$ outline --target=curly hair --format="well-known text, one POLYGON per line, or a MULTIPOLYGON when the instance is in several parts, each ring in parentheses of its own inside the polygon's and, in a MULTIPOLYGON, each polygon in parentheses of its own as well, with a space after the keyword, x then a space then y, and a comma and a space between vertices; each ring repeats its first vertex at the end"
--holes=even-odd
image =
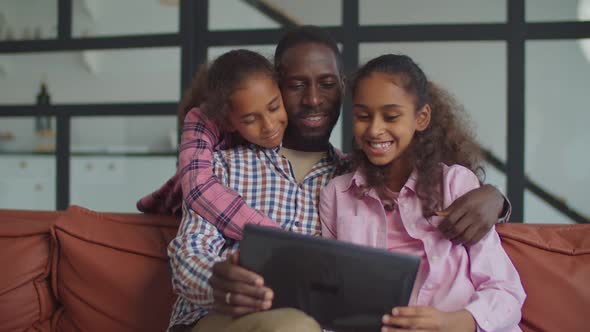
MULTIPOLYGON (((428 104, 431 109, 431 119, 428 127, 423 131, 416 131, 410 145, 405 153, 417 172, 416 192, 422 204, 424 217, 430 217, 436 211, 442 208, 442 198, 443 171, 441 164, 451 165, 456 164, 464 166, 474 172, 480 181, 484 180, 485 172, 481 164, 482 157, 480 149, 467 123, 467 114, 450 94, 429 80, 421 69, 410 57, 403 55, 386 54, 371 60, 358 70, 352 84, 352 92, 353 98, 361 80, 368 77, 373 73, 378 73, 395 76, 402 85, 405 91, 415 97, 415 110, 417 111, 428 104)), ((384 202, 385 207, 389 209, 393 208, 393 202, 385 186, 385 170, 388 165, 382 166, 376 166, 369 161, 365 154, 359 147, 355 146, 353 152, 353 159, 355 167, 361 170, 367 181, 367 186, 361 190, 374 188, 384 202)))
POLYGON ((229 109, 230 96, 248 79, 256 75, 262 75, 266 76, 276 83, 278 82, 273 66, 269 60, 258 53, 249 50, 241 49, 237 49, 225 53, 221 55, 212 62, 210 66, 204 64, 200 66, 197 72, 194 76, 190 86, 186 91, 179 105, 178 113, 179 119, 179 128, 181 128, 185 117, 188 111, 193 108, 205 103, 206 107, 202 110, 204 116, 213 121, 221 128, 225 125, 229 109))

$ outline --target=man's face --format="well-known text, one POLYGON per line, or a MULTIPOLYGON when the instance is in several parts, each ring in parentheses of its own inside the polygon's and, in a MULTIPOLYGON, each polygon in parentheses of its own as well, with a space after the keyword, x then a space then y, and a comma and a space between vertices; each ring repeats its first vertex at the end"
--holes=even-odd
POLYGON ((281 70, 281 90, 289 121, 284 140, 284 146, 288 148, 305 151, 322 151, 326 149, 331 132, 339 117, 344 85, 343 78, 339 71, 336 56, 330 48, 324 45, 315 43, 306 43, 296 45, 286 50, 282 57, 280 66, 281 70))

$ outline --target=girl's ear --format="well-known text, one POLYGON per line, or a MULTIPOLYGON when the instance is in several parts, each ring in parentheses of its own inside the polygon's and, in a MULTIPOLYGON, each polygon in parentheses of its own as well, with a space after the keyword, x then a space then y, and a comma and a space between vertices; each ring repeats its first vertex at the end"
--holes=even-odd
POLYGON ((427 104, 424 106, 418 111, 416 121, 417 121, 417 125, 416 130, 419 131, 423 131, 428 128, 431 118, 431 108, 429 104, 427 104))

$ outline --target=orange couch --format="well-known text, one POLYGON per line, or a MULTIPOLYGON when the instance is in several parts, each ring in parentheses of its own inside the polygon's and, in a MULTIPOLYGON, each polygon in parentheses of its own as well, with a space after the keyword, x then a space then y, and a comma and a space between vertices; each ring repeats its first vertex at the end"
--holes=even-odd
MULTIPOLYGON (((138 214, 98 213, 74 205, 64 212, 0 210, 0 331, 165 331, 174 297, 171 289, 170 274, 166 258, 167 243, 175 236, 179 221, 168 217, 138 214)), ((524 305, 521 326, 524 331, 590 331, 585 320, 590 306, 590 225, 554 225, 506 224, 498 227, 504 246, 518 270, 528 296, 524 305)))

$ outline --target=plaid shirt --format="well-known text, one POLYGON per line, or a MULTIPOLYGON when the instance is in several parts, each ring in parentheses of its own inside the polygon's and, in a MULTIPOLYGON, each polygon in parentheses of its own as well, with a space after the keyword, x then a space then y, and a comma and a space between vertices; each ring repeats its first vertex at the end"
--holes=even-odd
MULTIPOLYGON (((184 197, 184 202, 190 209, 210 222, 225 236, 237 240, 241 239, 244 226, 249 223, 276 227, 276 223, 265 214, 245 204, 244 200, 234 191, 222 185, 214 174, 212 164, 213 152, 227 147, 231 144, 229 135, 222 135, 214 124, 202 118, 198 108, 193 108, 188 113, 185 119, 179 151, 179 163, 177 173, 160 188, 153 193, 144 197, 137 202, 138 210, 145 213, 181 215, 183 201, 180 197, 184 197)), ((343 173, 349 166, 340 151, 334 150, 338 160, 336 166, 340 168, 339 173, 343 173)))
MULTIPOLYGON (((254 208, 262 211, 277 223, 283 229, 303 234, 320 235, 321 228, 318 211, 319 192, 339 171, 343 162, 335 149, 331 148, 327 156, 318 162, 300 183, 295 179, 289 161, 278 153, 278 149, 266 149, 250 144, 214 153, 213 169, 221 183, 242 194, 245 203, 254 208)), ((181 324, 190 325, 207 314, 207 310, 213 303, 212 289, 208 283, 214 263, 223 259, 238 249, 238 242, 224 235, 217 227, 200 216, 185 203, 183 207, 183 217, 177 237, 170 243, 168 253, 170 260, 174 290, 180 295, 174 306, 170 326, 181 324)), ((209 197, 214 204, 218 199, 225 199, 223 195, 209 197)))

